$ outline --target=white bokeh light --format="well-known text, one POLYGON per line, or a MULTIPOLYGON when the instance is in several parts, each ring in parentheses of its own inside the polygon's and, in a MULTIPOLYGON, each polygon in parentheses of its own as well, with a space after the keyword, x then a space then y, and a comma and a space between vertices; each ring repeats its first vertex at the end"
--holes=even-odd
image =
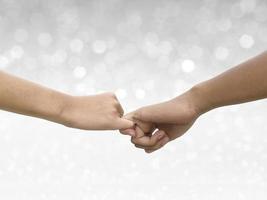
POLYGON ((225 19, 218 20, 217 24, 216 24, 219 30, 222 31, 226 32, 230 30, 232 26, 232 21, 229 19, 227 19, 223 18, 225 19))
POLYGON ((144 98, 146 94, 145 90, 138 88, 140 89, 136 89, 135 92, 135 97, 138 99, 144 99, 144 98))
POLYGON ((82 40, 75 38, 77 39, 73 39, 70 43, 70 47, 71 51, 75 53, 79 53, 83 50, 84 46, 84 44, 82 40))
POLYGON ((185 60, 183 61, 181 66, 183 71, 184 72, 189 73, 193 71, 194 71, 195 67, 195 65, 194 61, 190 60, 186 59, 188 60, 185 60))
POLYGON ((107 47, 107 45, 105 41, 101 40, 97 40, 95 41, 94 41, 92 45, 93 51, 97 54, 102 54, 106 51, 107 47))
POLYGON ((87 71, 84 67, 80 66, 78 66, 74 68, 73 73, 74 77, 78 79, 81 79, 85 77, 87 73, 87 71))
POLYGON ((229 50, 227 48, 223 47, 219 46, 221 47, 218 47, 216 48, 214 53, 216 58, 216 59, 220 60, 224 60, 227 59, 227 58, 229 54, 229 50))
POLYGON ((254 38, 250 35, 245 34, 241 36, 239 40, 240 46, 243 48, 247 49, 251 48, 254 44, 254 38))
POLYGON ((124 89, 120 88, 115 91, 116 96, 120 99, 125 99, 127 95, 127 91, 124 89))
POLYGON ((44 32, 45 33, 41 33, 39 34, 37 39, 38 39, 39 46, 40 45, 42 46, 45 47, 49 46, 52 42, 53 41, 52 37, 50 33, 44 32))
POLYGON ((10 56, 14 59, 19 59, 23 56, 24 52, 23 48, 20 46, 15 46, 11 48, 10 52, 10 56))

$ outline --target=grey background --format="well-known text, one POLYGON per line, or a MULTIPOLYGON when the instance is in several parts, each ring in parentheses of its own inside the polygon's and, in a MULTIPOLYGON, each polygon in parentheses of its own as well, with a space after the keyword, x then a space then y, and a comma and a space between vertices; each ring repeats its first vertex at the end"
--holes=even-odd
MULTIPOLYGON (((147 1, 135 0, 0 0, 0 69, 53 88, 75 95, 88 95, 108 91, 115 91, 127 112, 144 105, 165 100, 178 95, 200 81, 205 80, 265 50, 267 42, 267 2, 263 0, 194 0, 153 0, 147 1)), ((188 133, 156 153, 148 155, 132 146, 128 137, 120 135, 116 132, 94 132, 75 130, 41 120, 0 111, 0 198, 5 200, 14 199, 24 200, 49 199, 81 199, 100 200, 111 199, 148 200, 169 199, 211 200, 230 199, 236 200, 255 199, 266 199, 267 170, 266 101, 259 101, 253 103, 217 109, 201 117, 188 133)))

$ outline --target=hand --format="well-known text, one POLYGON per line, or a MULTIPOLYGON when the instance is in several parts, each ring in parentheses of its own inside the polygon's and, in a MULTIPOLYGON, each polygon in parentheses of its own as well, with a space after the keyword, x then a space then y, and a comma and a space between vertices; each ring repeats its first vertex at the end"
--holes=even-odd
POLYGON ((125 118, 133 121, 136 123, 136 127, 134 128, 124 130, 120 130, 121 134, 134 135, 131 139, 132 143, 138 148, 144 149, 148 153, 154 152, 159 149, 165 145, 170 141, 175 139, 181 136, 193 125, 196 120, 200 115, 200 112, 197 108, 197 104, 190 91, 169 101, 158 104, 145 107, 139 109, 133 112, 126 115, 125 118))
POLYGON ((67 99, 61 112, 60 117, 62 124, 69 127, 82 129, 89 130, 106 130, 125 129, 133 127, 134 123, 126 119, 121 118, 124 111, 115 95, 112 93, 105 93, 100 95, 75 97, 72 96, 67 99))

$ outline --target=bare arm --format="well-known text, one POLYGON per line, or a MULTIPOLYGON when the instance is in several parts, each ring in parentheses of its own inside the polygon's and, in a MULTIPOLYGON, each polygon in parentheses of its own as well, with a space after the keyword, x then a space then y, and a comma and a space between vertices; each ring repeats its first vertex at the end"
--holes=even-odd
POLYGON ((52 121, 57 121, 60 114, 63 109, 65 101, 68 97, 68 96, 62 93, 54 91, 36 84, 19 78, 0 71, 0 108, 7 111, 14 112, 22 114, 41 118, 48 119, 52 121))
POLYGON ((130 121, 120 118, 123 114, 123 110, 115 95, 111 93, 106 93, 98 95, 78 97, 68 95, 39 85, 8 74, 0 71, 0 109, 21 114, 40 118, 59 123, 70 127, 89 130, 119 129, 121 127, 130 127, 133 125, 130 121))
POLYGON ((199 116, 208 111, 218 107, 229 105, 242 103, 267 98, 267 54, 266 52, 241 64, 207 81, 198 84, 183 94, 175 98, 165 102, 149 106, 143 107, 125 116, 125 118, 135 121, 138 126, 134 129, 121 130, 121 133, 135 135, 132 139, 132 143, 137 147, 143 149, 148 153, 150 153, 159 149, 170 141, 182 136, 192 126, 199 116), (156 130, 157 130, 153 135, 151 134, 156 130))
POLYGON ((196 95, 196 101, 198 109, 200 109, 200 112, 205 112, 211 109, 218 107, 235 104, 243 103, 260 99, 267 98, 267 52, 265 52, 260 55, 253 58, 213 78, 197 85, 192 90, 196 95))

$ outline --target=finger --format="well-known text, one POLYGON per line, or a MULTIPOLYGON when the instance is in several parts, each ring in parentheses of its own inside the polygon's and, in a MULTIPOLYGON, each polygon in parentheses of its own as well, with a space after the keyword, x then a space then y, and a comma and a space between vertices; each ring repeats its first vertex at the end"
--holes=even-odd
POLYGON ((133 137, 137 136, 136 135, 136 132, 134 128, 129 128, 131 129, 123 129, 119 130, 120 133, 124 135, 129 135, 133 137))
POLYGON ((133 118, 134 113, 132 112, 126 114, 122 117, 129 120, 133 120, 131 121, 135 120, 133 118))
POLYGON ((132 143, 138 145, 142 146, 145 150, 145 148, 154 146, 157 142, 157 141, 162 139, 165 135, 163 131, 157 131, 155 134, 150 137, 149 136, 145 136, 137 138, 132 137, 131 140, 132 143))
POLYGON ((156 126, 152 123, 144 122, 137 119, 134 119, 133 117, 134 113, 132 112, 130 113, 129 113, 123 116, 123 118, 128 119, 132 121, 134 121, 137 126, 135 127, 139 127, 145 135, 148 135, 154 132, 156 126))
MULTIPOLYGON (((128 129, 120 130, 120 134, 121 133, 125 135, 129 135, 133 137, 137 137, 136 138, 145 136, 145 134, 141 128, 135 125, 134 128, 128 129)), ((150 134, 147 135, 150 136, 150 134)))
POLYGON ((135 123, 133 121, 122 118, 118 118, 118 120, 117 118, 113 125, 113 129, 120 129, 118 130, 129 129, 134 128, 135 123))
POLYGON ((138 126, 136 126, 135 129, 135 134, 136 132, 135 138, 140 138, 145 136, 145 134, 143 130, 138 126))
POLYGON ((170 140, 167 135, 163 138, 163 139, 158 142, 157 143, 157 144, 152 147, 147 148, 145 149, 146 153, 151 153, 158 150, 167 144, 170 140))

